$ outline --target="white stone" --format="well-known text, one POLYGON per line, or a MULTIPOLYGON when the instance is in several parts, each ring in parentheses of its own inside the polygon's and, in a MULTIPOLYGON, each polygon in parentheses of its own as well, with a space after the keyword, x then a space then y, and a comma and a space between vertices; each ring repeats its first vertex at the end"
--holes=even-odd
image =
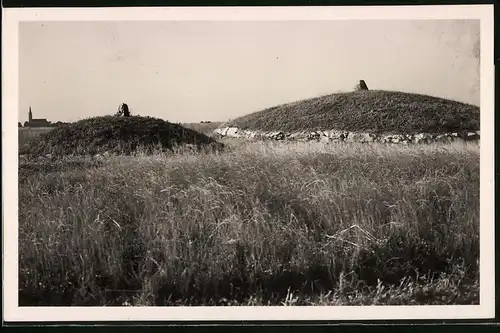
POLYGON ((351 143, 354 142, 358 142, 359 140, 359 133, 353 132, 349 132, 346 138, 346 141, 351 143))
POLYGON ((252 139, 256 137, 257 133, 252 131, 249 131, 248 134, 248 138, 252 139))
POLYGON ((345 132, 332 129, 333 130, 325 131, 325 135, 332 139, 340 140, 344 140, 348 135, 348 133, 345 133, 345 132))
POLYGON ((321 136, 320 141, 323 142, 329 142, 330 140, 331 139, 327 136, 321 136))
POLYGON ((416 134, 413 138, 413 142, 416 143, 427 143, 430 141, 431 137, 429 134, 425 133, 418 133, 420 134, 416 134))
POLYGON ((480 138, 480 135, 476 132, 467 132, 465 136, 465 140, 469 141, 472 140, 476 140, 480 138))
POLYGON ((227 134, 227 130, 228 132, 229 127, 222 127, 224 128, 219 128, 214 131, 215 132, 220 135, 222 136, 226 136, 227 134))
POLYGON ((320 134, 316 132, 310 132, 308 136, 309 140, 319 140, 320 136, 320 134))
POLYGON ((442 143, 446 143, 451 141, 451 139, 448 135, 444 134, 440 134, 435 137, 434 141, 442 143))
POLYGON ((235 127, 231 127, 227 129, 226 134, 227 136, 232 137, 240 137, 239 133, 238 135, 239 129, 235 127))
POLYGON ((269 135, 270 138, 276 140, 283 140, 285 137, 284 133, 280 131, 275 131, 277 132, 271 132, 269 135))

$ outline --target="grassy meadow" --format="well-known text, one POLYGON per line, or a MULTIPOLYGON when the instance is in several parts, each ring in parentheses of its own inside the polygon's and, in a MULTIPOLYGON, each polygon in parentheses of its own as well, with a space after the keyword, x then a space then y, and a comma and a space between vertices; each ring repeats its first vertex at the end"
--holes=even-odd
POLYGON ((18 137, 19 145, 22 145, 32 138, 38 136, 38 135, 46 133, 53 129, 54 128, 48 127, 21 127, 23 128, 18 128, 18 137))
POLYGON ((189 128, 206 135, 212 135, 213 131, 219 127, 222 123, 223 122, 206 122, 204 123, 182 123, 181 125, 187 128, 189 128))
POLYGON ((130 156, 20 157, 19 173, 19 305, 278 305, 479 304, 479 144, 463 143, 400 146, 351 144, 252 142, 226 140, 224 152, 157 152, 151 155, 139 152, 130 156))

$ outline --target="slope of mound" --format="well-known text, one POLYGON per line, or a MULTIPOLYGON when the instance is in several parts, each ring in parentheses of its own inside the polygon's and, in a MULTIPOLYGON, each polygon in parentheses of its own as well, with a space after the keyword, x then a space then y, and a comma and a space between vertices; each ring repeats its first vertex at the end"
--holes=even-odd
POLYGON ((272 107, 238 118, 227 123, 223 126, 236 127, 243 130, 281 131, 292 132, 336 129, 340 130, 379 133, 443 133, 479 130, 479 120, 480 116, 479 107, 455 101, 423 95, 399 92, 372 90, 333 94, 272 107))
POLYGON ((130 153, 140 148, 147 151, 159 148, 163 150, 171 150, 176 146, 188 144, 196 148, 201 148, 208 146, 215 148, 222 148, 222 144, 205 135, 188 128, 156 118, 135 116, 129 117, 104 116, 85 119, 74 123, 63 125, 39 136, 37 139, 33 140, 20 151, 21 154, 32 154, 36 155, 47 154, 63 155, 72 154, 94 154, 106 152, 112 152, 126 154, 130 153))

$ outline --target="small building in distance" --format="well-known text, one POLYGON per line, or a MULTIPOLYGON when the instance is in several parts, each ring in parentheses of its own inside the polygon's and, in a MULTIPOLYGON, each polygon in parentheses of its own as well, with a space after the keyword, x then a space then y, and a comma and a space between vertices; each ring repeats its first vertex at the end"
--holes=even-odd
POLYGON ((25 123, 25 127, 50 127, 51 125, 51 123, 44 118, 42 120, 41 118, 37 119, 33 118, 32 110, 30 105, 29 112, 29 118, 28 122, 25 123))

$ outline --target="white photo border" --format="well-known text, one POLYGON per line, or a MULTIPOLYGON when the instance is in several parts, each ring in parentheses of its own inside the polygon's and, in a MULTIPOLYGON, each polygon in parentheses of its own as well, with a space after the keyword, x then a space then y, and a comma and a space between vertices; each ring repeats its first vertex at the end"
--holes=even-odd
POLYGON ((3 206, 3 298, 4 320, 9 322, 114 321, 271 321, 340 320, 344 321, 363 320, 471 319, 487 319, 495 317, 494 200, 494 112, 493 5, 445 5, 441 6, 365 6, 331 7, 187 7, 60 8, 3 8, 2 50, 3 96, 2 102, 3 206), (480 19, 480 108, 481 112, 480 187, 480 305, 426 306, 380 306, 240 307, 27 307, 18 307, 18 125, 18 67, 19 23, 26 21, 137 21, 171 20, 181 21, 269 21, 292 20, 376 20, 480 19))

